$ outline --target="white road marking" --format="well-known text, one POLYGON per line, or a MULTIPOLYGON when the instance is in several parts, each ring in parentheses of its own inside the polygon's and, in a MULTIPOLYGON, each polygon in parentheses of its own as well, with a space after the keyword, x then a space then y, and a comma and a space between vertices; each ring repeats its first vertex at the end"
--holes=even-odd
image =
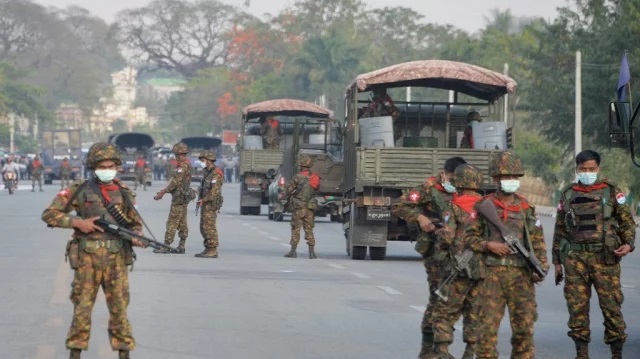
POLYGON ((265 236, 269 236, 269 233, 264 231, 259 231, 259 233, 265 236))
POLYGON ((636 287, 632 285, 628 285, 622 284, 621 286, 624 288, 629 288, 631 289, 636 288, 636 287))
POLYGON ((426 308, 425 306, 411 305, 409 307, 421 313, 425 313, 423 312, 427 309, 426 308))
POLYGON ((351 272, 351 274, 352 274, 358 277, 358 278, 365 279, 370 279, 371 277, 369 275, 361 273, 355 272, 351 272))
POLYGON ((291 246, 289 244, 283 243, 279 243, 281 246, 289 248, 291 246))
POLYGON ((34 357, 34 359, 55 359, 56 355, 56 346, 52 345, 40 345, 37 347, 37 351, 34 357))
POLYGON ((402 295, 402 293, 390 287, 386 286, 378 286, 376 287, 390 295, 402 295))
POLYGON ((281 272, 286 273, 293 273, 296 271, 290 270, 281 270, 281 272))
POLYGON ((341 265, 332 263, 327 263, 327 265, 333 268, 343 270, 347 269, 347 268, 341 265))
POLYGON ((281 239, 277 237, 273 236, 269 236, 268 238, 274 241, 280 241, 281 239))

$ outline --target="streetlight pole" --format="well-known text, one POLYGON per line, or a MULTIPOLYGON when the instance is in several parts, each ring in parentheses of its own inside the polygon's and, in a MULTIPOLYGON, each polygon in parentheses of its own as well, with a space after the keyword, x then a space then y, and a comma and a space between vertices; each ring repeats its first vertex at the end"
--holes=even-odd
POLYGON ((581 83, 581 51, 576 51, 576 64, 575 87, 575 156, 582 151, 582 106, 581 83))

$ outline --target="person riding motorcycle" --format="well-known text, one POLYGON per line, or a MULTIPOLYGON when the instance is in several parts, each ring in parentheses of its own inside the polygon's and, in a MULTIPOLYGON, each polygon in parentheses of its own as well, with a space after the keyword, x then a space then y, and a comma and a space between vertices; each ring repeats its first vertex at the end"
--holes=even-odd
POLYGON ((7 173, 12 171, 15 175, 15 182, 17 188, 18 181, 19 175, 18 177, 19 172, 19 168, 17 164, 10 158, 9 158, 5 164, 2 169, 2 174, 3 182, 4 184, 6 172, 7 173))

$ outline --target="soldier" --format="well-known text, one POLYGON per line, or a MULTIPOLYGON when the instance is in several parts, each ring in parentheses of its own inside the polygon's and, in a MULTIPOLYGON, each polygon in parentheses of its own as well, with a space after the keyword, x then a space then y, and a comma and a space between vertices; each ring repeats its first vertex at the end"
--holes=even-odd
POLYGON ((43 193, 42 184, 43 165, 42 163, 37 155, 34 158, 34 159, 30 165, 30 174, 32 181, 32 189, 31 193, 35 191, 35 187, 36 181, 38 182, 39 190, 39 191, 43 193))
POLYGON ((172 157, 168 159, 165 164, 165 172, 166 180, 170 182, 176 170, 178 165, 178 161, 174 158, 176 157, 170 156, 172 157))
POLYGON ((195 255, 196 257, 205 258, 218 258, 218 253, 217 249, 219 245, 216 223, 216 219, 223 203, 222 192, 222 186, 224 181, 223 171, 215 166, 216 154, 212 151, 203 151, 198 158, 204 163, 203 177, 201 183, 198 204, 201 213, 200 224, 200 232, 204 239, 204 251, 195 255))
POLYGON ((280 149, 280 140, 282 136, 282 130, 280 126, 280 122, 272 117, 268 117, 265 121, 261 122, 260 134, 263 138, 264 149, 280 149))
POLYGON ((438 284, 443 279, 439 263, 445 258, 446 253, 435 250, 433 233, 436 228, 434 224, 441 223, 446 216, 452 212, 450 202, 456 190, 449 180, 458 166, 466 164, 465 160, 459 157, 454 157, 447 160, 444 165, 444 169, 438 177, 434 176, 429 178, 422 184, 409 191, 407 195, 402 197, 400 202, 394 204, 391 209, 393 214, 409 223, 418 224, 422 232, 418 237, 416 243, 416 251, 422 255, 429 285, 429 298, 421 325, 422 339, 420 358, 428 358, 434 351, 433 342, 434 338, 432 316, 433 307, 438 298, 435 293, 438 284))
MULTIPOLYGON (((172 196, 170 211, 166 225, 165 239, 163 243, 170 245, 173 241, 177 230, 180 240, 177 250, 181 253, 185 253, 185 244, 188 236, 187 215, 187 204, 195 198, 190 187, 192 168, 187 157, 189 150, 187 145, 183 143, 178 143, 173 146, 173 150, 178 164, 176 169, 172 175, 170 183, 165 188, 158 192, 154 198, 156 200, 161 200, 166 193, 170 193, 172 196)), ((169 253, 169 249, 163 248, 152 251, 155 253, 169 253)))
POLYGON ((315 174, 310 171, 312 160, 308 155, 300 154, 298 160, 298 165, 300 168, 300 172, 294 176, 287 186, 285 191, 285 195, 289 202, 288 205, 292 211, 291 226, 291 250, 283 256, 290 258, 297 258, 296 249, 300 239, 301 226, 305 233, 305 239, 309 247, 309 258, 313 259, 317 258, 314 250, 315 244, 315 240, 313 230, 315 223, 315 212, 317 205, 315 198, 315 192, 318 188, 320 183, 320 178, 315 174))
MULTIPOLYGON (((134 349, 135 343, 126 312, 129 301, 128 272, 127 265, 131 265, 133 258, 131 246, 118 237, 105 232, 93 222, 101 217, 110 222, 118 223, 105 206, 113 204, 127 222, 129 230, 139 232, 143 229, 141 219, 133 206, 135 202, 135 194, 116 179, 117 167, 121 162, 117 149, 108 143, 96 143, 89 150, 87 163, 95 177, 73 185, 60 191, 49 207, 42 213, 42 220, 51 227, 74 228, 72 239, 67 245, 67 255, 75 272, 72 284, 71 300, 74 306, 73 320, 67 336, 66 346, 70 351, 70 359, 79 359, 82 351, 88 348, 91 325, 91 314, 99 287, 103 288, 109 312, 109 320, 108 333, 112 349, 119 352, 119 359, 129 358, 129 351, 134 349), (69 215, 72 210, 77 211, 75 216, 69 215)), ((134 237, 133 245, 143 247, 143 243, 134 237)))
POLYGON ((65 189, 63 188, 70 186, 71 167, 70 163, 67 157, 64 157, 64 158, 60 165, 60 167, 61 189, 65 189))
MULTIPOLYGON (((470 222, 466 231, 467 239, 475 252, 483 252, 485 256, 486 275, 481 286, 482 290, 478 299, 482 304, 480 322, 484 324, 475 349, 476 358, 498 359, 497 345, 499 328, 506 307, 509 311, 509 315, 512 332, 511 342, 512 346, 511 358, 535 358, 534 338, 534 323, 537 317, 535 290, 534 284, 544 279, 531 271, 523 256, 517 253, 512 254, 510 248, 505 242, 499 229, 480 214, 480 220, 470 222)), ((506 226, 514 232, 520 242, 530 253, 539 259, 544 270, 548 270, 546 246, 540 221, 536 217, 535 208, 522 197, 516 194, 520 184, 519 177, 525 175, 521 159, 512 152, 504 151, 496 154, 489 163, 489 174, 498 185, 498 191, 485 197, 475 205, 477 210, 484 201, 491 201, 496 208, 497 214, 506 226)))
POLYGON ((443 267, 454 269, 456 256, 473 255, 468 266, 468 273, 463 271, 451 282, 446 291, 447 301, 437 300, 434 306, 432 315, 435 351, 439 358, 450 358, 448 348, 453 341, 453 328, 460 316, 464 315, 463 332, 463 341, 467 344, 462 359, 474 359, 473 347, 477 341, 479 323, 478 319, 480 304, 478 297, 480 290, 480 281, 484 276, 484 267, 481 262, 481 254, 472 252, 464 232, 470 222, 477 220, 477 213, 473 206, 483 197, 476 191, 480 188, 483 178, 482 174, 477 168, 467 164, 462 164, 455 169, 451 182, 458 192, 454 194, 452 202, 452 214, 444 219, 443 228, 435 232, 437 250, 448 253, 447 257, 443 262, 443 267))
POLYGON ((596 151, 586 150, 578 154, 575 159, 578 182, 569 185, 563 189, 562 200, 558 206, 552 251, 552 255, 557 285, 563 280, 563 266, 566 273, 564 293, 569 313, 569 336, 574 340, 577 353, 576 359, 589 359, 588 344, 590 340, 589 314, 590 310, 591 287, 595 287, 604 319, 605 332, 604 341, 611 347, 612 359, 621 359, 624 343, 627 337, 625 332, 626 326, 621 310, 623 295, 620 282, 620 259, 634 250, 635 234, 635 222, 626 203, 626 196, 608 179, 597 179, 601 158, 596 151))
POLYGON ((137 161, 136 159, 135 167, 134 172, 135 170, 136 179, 134 187, 134 190, 137 190, 138 183, 142 185, 143 186, 143 190, 146 191, 146 182, 145 175, 148 168, 148 165, 146 160, 145 160, 143 155, 139 155, 137 161))
POLYGON ((467 118, 467 126, 464 131, 463 137, 460 144, 460 148, 474 148, 474 143, 472 130, 472 126, 474 123, 478 123, 482 121, 481 115, 476 111, 473 110, 468 113, 467 118))

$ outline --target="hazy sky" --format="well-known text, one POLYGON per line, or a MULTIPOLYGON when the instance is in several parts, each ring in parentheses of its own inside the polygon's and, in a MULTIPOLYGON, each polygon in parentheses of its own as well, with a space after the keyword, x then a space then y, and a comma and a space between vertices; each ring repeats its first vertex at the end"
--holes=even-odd
MULTIPOLYGON (((567 5, 567 0, 427 0, 363 0, 372 7, 397 6, 410 7, 423 14, 428 22, 444 24, 451 24, 462 29, 473 32, 484 26, 484 17, 489 15, 491 9, 505 9, 510 8, 513 14, 519 16, 540 16, 550 20, 555 17, 557 7, 567 5)), ((36 0, 45 5, 60 7, 65 7, 71 4, 79 5, 111 22, 118 11, 128 8, 144 6, 150 0, 36 0)), ((252 0, 248 11, 259 17, 265 13, 276 13, 288 5, 292 4, 294 0, 252 0)), ((220 0, 226 3, 242 6, 245 0, 220 0)))

